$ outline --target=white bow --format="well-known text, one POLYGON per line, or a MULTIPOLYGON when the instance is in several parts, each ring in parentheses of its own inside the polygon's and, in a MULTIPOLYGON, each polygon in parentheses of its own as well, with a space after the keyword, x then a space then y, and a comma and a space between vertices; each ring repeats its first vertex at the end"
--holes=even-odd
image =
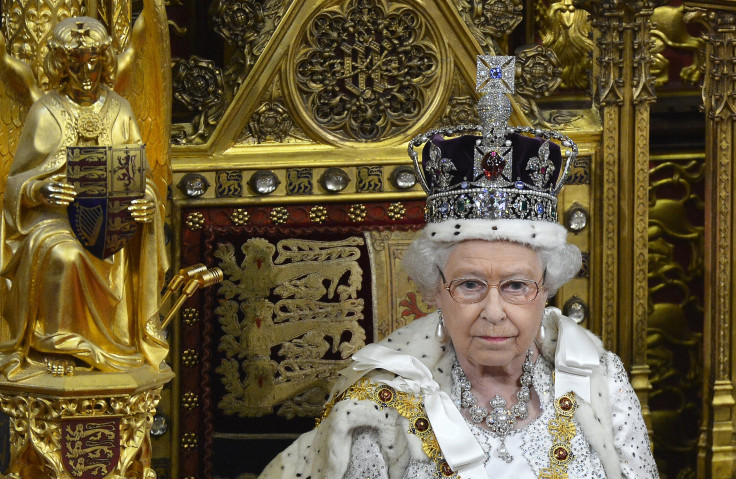
POLYGON ((592 340, 586 335, 585 330, 570 319, 558 314, 558 342, 555 357, 555 398, 572 391, 579 397, 589 403, 591 394, 590 378, 594 367, 599 364, 599 354, 592 340))
POLYGON ((398 375, 395 379, 377 381, 401 391, 422 397, 427 415, 446 461, 450 467, 464 479, 489 479, 484 466, 485 453, 473 436, 460 412, 446 393, 440 389, 427 367, 415 357, 398 352, 378 344, 369 344, 354 355, 352 368, 363 375, 374 369, 383 369, 398 375))

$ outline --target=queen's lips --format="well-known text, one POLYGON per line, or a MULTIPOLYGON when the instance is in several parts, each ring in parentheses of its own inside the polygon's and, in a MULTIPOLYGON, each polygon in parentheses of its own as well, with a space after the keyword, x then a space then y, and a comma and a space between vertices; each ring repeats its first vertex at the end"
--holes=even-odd
POLYGON ((502 342, 507 340, 511 338, 510 337, 502 336, 478 336, 482 339, 486 341, 495 342, 502 342))

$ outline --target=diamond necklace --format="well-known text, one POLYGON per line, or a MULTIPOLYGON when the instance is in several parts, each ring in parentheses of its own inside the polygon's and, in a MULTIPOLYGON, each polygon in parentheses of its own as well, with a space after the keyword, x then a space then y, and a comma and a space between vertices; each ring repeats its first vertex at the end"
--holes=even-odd
POLYGON ((476 397, 471 393, 471 384, 456 359, 453 366, 460 388, 460 408, 469 408, 471 420, 475 423, 485 422, 490 431, 501 438, 501 444, 497 452, 497 456, 508 463, 514 459, 507 450, 505 444, 506 435, 513 429, 517 419, 525 419, 528 415, 528 409, 527 404, 531 399, 532 373, 533 366, 532 359, 533 351, 531 347, 527 353, 522 367, 521 388, 516 394, 518 401, 511 409, 506 409, 506 400, 498 394, 489 400, 490 410, 478 405, 476 397))

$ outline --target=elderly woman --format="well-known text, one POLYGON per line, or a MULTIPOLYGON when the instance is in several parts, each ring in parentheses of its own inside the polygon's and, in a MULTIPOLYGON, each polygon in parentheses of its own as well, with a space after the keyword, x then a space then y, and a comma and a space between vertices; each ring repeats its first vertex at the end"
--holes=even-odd
POLYGON ((482 478, 658 478, 640 406, 620 359, 603 348, 600 340, 555 309, 544 307, 548 299, 579 270, 582 258, 577 247, 566 243, 566 230, 556 222, 556 196, 564 182, 566 171, 558 141, 569 150, 567 165, 578 152, 570 139, 554 132, 535 131, 531 138, 526 128, 506 129, 505 118, 484 114, 491 108, 509 111, 504 94, 481 101, 482 137, 467 135, 445 140, 433 131, 414 140, 410 151, 427 139, 420 178, 428 193, 427 225, 405 254, 404 265, 427 301, 437 306, 436 312, 392 333, 389 337, 356 353, 352 367, 342 377, 318 427, 302 436, 267 467, 261 477, 342 478, 428 478, 443 477, 482 478))

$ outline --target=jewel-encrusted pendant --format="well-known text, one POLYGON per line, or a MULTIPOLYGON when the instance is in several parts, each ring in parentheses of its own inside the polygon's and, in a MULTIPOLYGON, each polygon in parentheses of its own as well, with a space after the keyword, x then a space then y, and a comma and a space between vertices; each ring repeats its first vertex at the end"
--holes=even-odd
POLYGON ((486 419, 486 424, 491 431, 499 435, 506 435, 513 427, 516 421, 516 418, 512 411, 505 409, 506 405, 506 400, 497 394, 490 401, 491 410, 486 419))
POLYGON ((505 436, 502 440, 501 444, 496 452, 497 456, 501 459, 505 461, 507 463, 511 463, 513 460, 513 456, 509 453, 508 452, 505 445, 505 436))
POLYGON ((496 452, 497 456, 509 464, 514 459, 505 447, 505 438, 514 427, 518 419, 525 419, 528 415, 528 403, 531 399, 532 373, 533 365, 532 360, 533 350, 529 348, 522 367, 522 374, 520 380, 521 388, 516 394, 519 403, 506 410, 507 401, 498 394, 489 400, 490 410, 478 405, 477 400, 471 391, 472 386, 457 361, 453 366, 453 372, 460 388, 460 394, 459 407, 464 408, 469 408, 470 419, 477 424, 484 422, 490 431, 501 439, 501 444, 496 452))

